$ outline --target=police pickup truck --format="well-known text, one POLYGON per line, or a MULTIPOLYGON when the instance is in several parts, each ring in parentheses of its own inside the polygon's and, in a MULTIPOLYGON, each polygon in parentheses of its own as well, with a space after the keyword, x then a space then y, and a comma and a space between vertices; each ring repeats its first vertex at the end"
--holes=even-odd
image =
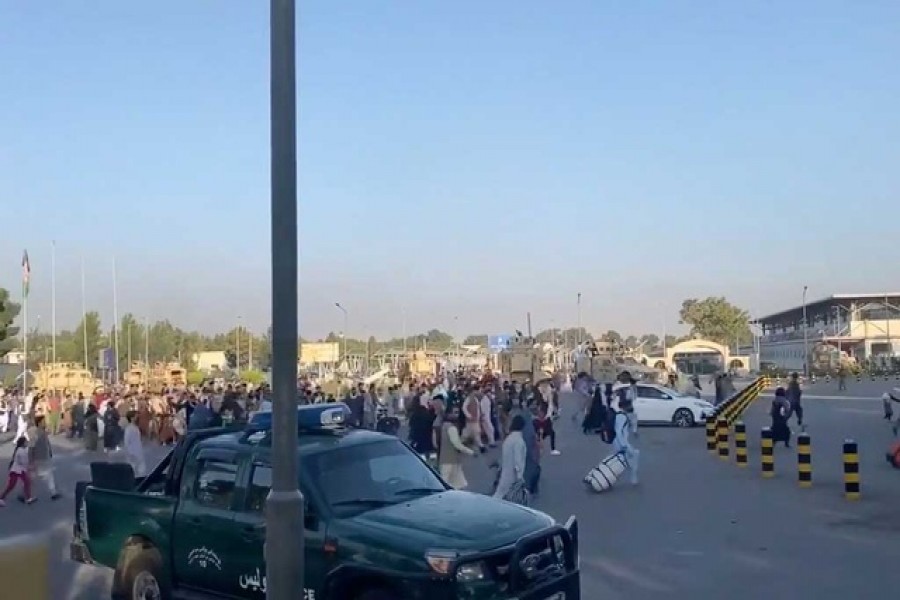
MULTIPOLYGON (((563 527, 541 512, 479 494, 453 490, 413 451, 396 436, 342 427, 349 411, 343 403, 298 407, 300 486, 305 498, 305 600, 580 600, 577 524, 573 516, 563 527)), ((264 504, 271 485, 271 413, 260 413, 243 429, 202 430, 187 435, 147 478, 135 479, 130 467, 119 463, 92 463, 92 482, 80 482, 76 489, 74 537, 69 551, 73 560, 104 566, 115 570, 111 594, 113 599, 154 600, 213 598, 265 598, 266 584, 264 504)))

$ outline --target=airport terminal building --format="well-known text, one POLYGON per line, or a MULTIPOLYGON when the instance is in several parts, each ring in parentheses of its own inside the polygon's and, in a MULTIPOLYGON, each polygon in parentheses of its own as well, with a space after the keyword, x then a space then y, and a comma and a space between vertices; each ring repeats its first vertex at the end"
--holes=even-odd
POLYGON ((859 363, 874 364, 878 369, 887 367, 900 348, 900 293, 876 293, 872 294, 837 294, 757 319, 752 322, 760 327, 759 347, 760 363, 772 365, 782 369, 803 372, 808 360, 811 371, 829 361, 833 369, 840 357, 859 363), (804 310, 807 318, 804 325, 804 310))

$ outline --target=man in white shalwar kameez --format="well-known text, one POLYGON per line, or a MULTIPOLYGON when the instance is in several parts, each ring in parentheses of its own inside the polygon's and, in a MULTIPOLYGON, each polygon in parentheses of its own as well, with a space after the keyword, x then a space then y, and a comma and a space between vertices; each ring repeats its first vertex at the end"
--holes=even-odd
POLYGON ((515 415, 510 424, 510 432, 504 441, 501 448, 501 466, 500 476, 494 497, 502 499, 509 493, 515 483, 519 481, 524 481, 524 476, 526 460, 526 445, 522 435, 522 430, 524 426, 524 418, 520 415, 515 415))
POLYGON ((129 411, 126 415, 127 424, 124 431, 124 447, 126 460, 132 467, 136 477, 143 477, 146 473, 146 464, 140 430, 135 423, 136 415, 135 411, 129 411))

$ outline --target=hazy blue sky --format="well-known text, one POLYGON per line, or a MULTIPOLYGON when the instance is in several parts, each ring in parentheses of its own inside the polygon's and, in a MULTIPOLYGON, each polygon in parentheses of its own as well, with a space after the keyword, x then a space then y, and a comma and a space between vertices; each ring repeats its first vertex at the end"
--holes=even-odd
MULTIPOLYGON (((312 338, 342 327, 335 300, 349 307, 351 335, 400 333, 404 304, 410 331, 436 326, 461 333, 510 331, 532 311, 535 328, 575 321, 576 292, 582 291, 585 326, 634 333, 675 327, 682 298, 723 294, 757 314, 798 303, 805 283, 813 296, 900 289, 900 266, 895 258, 900 218, 900 2, 807 2, 417 1, 305 1, 299 7, 301 330, 312 338)), ((89 306, 100 308, 108 324, 112 309, 112 256, 118 260, 120 310, 206 330, 232 326, 238 315, 260 330, 269 320, 268 2, 231 0, 77 1, 31 2, 0 0, 0 203, 8 220, 0 239, 0 285, 19 290, 21 249, 28 247, 33 265, 31 315, 50 323, 50 240, 57 240, 59 324, 71 327, 80 316, 79 261, 85 256, 89 306)))

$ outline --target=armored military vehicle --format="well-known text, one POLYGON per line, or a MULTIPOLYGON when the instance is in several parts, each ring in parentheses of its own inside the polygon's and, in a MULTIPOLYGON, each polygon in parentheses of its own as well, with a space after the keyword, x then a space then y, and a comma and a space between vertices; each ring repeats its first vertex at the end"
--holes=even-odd
POLYGON ((510 380, 521 383, 526 381, 537 382, 551 378, 553 373, 552 356, 534 338, 526 336, 518 336, 510 339, 509 345, 500 352, 498 359, 499 369, 504 376, 510 380))
POLYGON ((69 362, 43 363, 34 374, 33 387, 41 392, 58 391, 65 391, 72 394, 81 394, 89 396, 103 386, 103 382, 96 378, 85 368, 81 364, 69 362))
POLYGON ((621 345, 615 342, 597 341, 588 344, 575 358, 576 373, 585 372, 595 380, 601 382, 611 382, 616 380, 622 372, 627 371, 637 380, 649 383, 666 383, 666 372, 643 364, 631 356, 626 355, 621 345))

